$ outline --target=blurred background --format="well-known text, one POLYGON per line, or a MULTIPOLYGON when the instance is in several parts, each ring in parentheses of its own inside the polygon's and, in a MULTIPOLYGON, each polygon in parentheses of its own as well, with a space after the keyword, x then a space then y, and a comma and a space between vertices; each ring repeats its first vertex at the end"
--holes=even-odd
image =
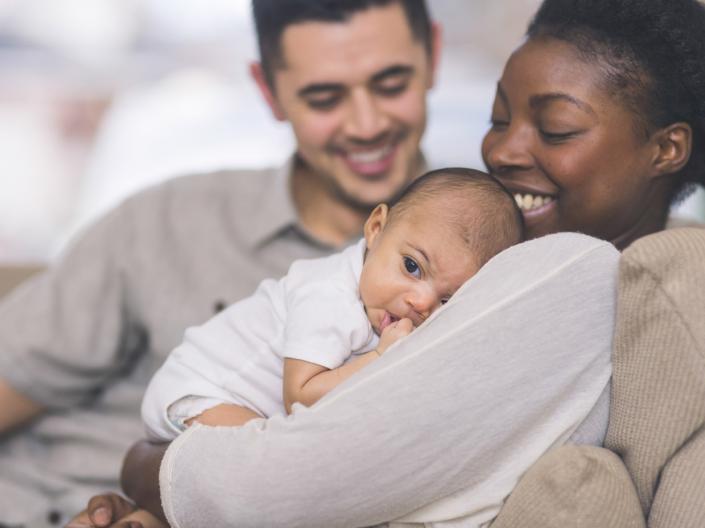
MULTIPOLYGON (((248 0, 0 0, 0 264, 42 264, 53 258, 81 227, 134 191, 183 173, 229 167, 252 167, 278 165, 290 152, 294 142, 287 126, 273 121, 247 75, 247 64, 257 56, 248 0)), ((540 0, 428 0, 433 15, 443 25, 445 46, 438 84, 431 96, 429 128, 423 146, 432 164, 482 166, 478 147, 488 124, 495 83, 511 50, 519 43, 528 20, 540 0)), ((679 210, 683 216, 705 219, 705 200, 700 192, 679 210)))

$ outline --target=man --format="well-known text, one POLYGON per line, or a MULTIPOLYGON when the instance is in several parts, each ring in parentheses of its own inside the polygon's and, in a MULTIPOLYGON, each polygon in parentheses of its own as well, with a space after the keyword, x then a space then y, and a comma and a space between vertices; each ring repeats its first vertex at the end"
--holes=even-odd
POLYGON ((297 140, 296 154, 280 170, 228 172, 177 179, 132 197, 85 232, 55 267, 18 289, 0 304, 0 479, 0 524, 25 527, 59 524, 86 505, 87 497, 107 488, 116 489, 120 462, 129 445, 142 435, 138 409, 146 383, 189 326, 202 322, 223 306, 250 294, 262 278, 282 276, 294 259, 327 255, 356 239, 369 212, 377 203, 391 199, 424 168, 418 146, 426 123, 426 94, 433 84, 439 48, 439 29, 431 24, 423 0, 362 0, 328 8, 306 1, 257 0, 255 11, 262 63, 251 66, 252 75, 276 118, 290 122, 297 140))

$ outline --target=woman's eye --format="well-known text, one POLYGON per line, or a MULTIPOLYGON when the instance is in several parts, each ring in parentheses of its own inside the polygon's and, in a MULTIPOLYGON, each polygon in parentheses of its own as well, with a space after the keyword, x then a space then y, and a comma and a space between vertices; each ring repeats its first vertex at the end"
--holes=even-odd
POLYGON ((549 143, 561 143, 570 139, 577 135, 577 132, 551 132, 543 130, 540 133, 544 140, 549 143))
POLYGON ((407 272, 416 277, 420 277, 420 269, 418 265, 412 258, 408 257, 404 257, 404 266, 407 272))

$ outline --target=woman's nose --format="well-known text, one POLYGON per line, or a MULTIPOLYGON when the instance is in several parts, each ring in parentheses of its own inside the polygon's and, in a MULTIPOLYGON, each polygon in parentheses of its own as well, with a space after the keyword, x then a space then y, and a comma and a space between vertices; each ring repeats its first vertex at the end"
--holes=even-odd
POLYGON ((487 132, 482 144, 482 156, 487 167, 492 173, 501 174, 513 169, 527 169, 532 166, 531 145, 532 132, 528 128, 510 124, 501 129, 492 129, 487 132))

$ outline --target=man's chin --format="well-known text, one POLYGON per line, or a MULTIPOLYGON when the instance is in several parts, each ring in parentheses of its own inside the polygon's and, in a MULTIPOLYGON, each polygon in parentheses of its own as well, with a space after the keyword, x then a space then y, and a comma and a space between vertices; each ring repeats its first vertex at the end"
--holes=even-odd
POLYGON ((342 192, 338 194, 338 199, 347 206, 353 209, 366 212, 370 212, 378 205, 382 203, 389 203, 393 201, 401 191, 401 189, 395 192, 389 192, 370 195, 364 195, 342 192))
POLYGON ((357 189, 347 189, 337 186, 336 193, 339 200, 351 207, 362 210, 371 210, 381 203, 389 203, 395 200, 402 192, 410 180, 406 180, 399 182, 395 185, 391 185, 390 177, 386 176, 384 184, 370 182, 365 184, 359 185, 357 189), (369 188, 373 186, 377 188, 369 188))

